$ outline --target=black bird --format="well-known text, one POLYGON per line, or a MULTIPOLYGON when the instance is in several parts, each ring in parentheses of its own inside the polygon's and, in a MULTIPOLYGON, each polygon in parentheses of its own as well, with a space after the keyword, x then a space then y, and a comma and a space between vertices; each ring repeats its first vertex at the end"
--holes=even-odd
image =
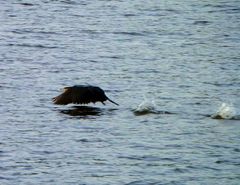
POLYGON ((104 91, 100 88, 95 86, 85 85, 74 85, 76 86, 68 87, 64 87, 64 92, 58 96, 57 96, 52 99, 54 104, 65 105, 72 103, 75 104, 86 104, 90 103, 101 102, 105 105, 104 101, 110 100, 109 101, 116 105, 118 105, 118 104, 110 99, 106 96, 104 91))

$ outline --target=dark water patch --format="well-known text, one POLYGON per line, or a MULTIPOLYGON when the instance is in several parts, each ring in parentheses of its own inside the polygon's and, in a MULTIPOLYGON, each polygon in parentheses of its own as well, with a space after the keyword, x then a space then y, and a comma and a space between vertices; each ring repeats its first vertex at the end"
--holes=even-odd
POLYGON ((123 14, 123 16, 128 17, 133 17, 137 16, 137 14, 129 13, 125 14, 123 14))
POLYGON ((173 170, 175 173, 185 173, 190 172, 190 170, 186 168, 178 168, 180 167, 176 168, 173 170))
POLYGON ((164 182, 164 179, 163 182, 160 182, 160 179, 159 181, 148 179, 146 180, 135 180, 131 182, 130 182, 123 185, 179 185, 182 183, 176 182, 177 183, 173 182, 169 183, 164 182))
POLYGON ((9 14, 6 16, 14 18, 15 17, 17 17, 17 15, 15 14, 9 14))
MULTIPOLYGON (((226 83, 212 82, 203 82, 206 84, 215 86, 220 87, 224 87, 239 86, 240 85, 239 82, 235 81, 237 82, 232 81, 231 83, 226 83)), ((229 70, 225 67, 220 67, 221 70, 229 70)))
POLYGON ((178 13, 176 14, 180 13, 180 11, 176 9, 168 8, 164 9, 161 10, 172 13, 178 13))
POLYGON ((46 156, 48 155, 52 155, 59 152, 60 151, 56 151, 44 150, 36 150, 34 151, 30 152, 33 154, 34 154, 46 156))
POLYGON ((230 3, 224 2, 222 3, 218 3, 214 4, 216 3, 208 4, 204 5, 204 7, 209 7, 223 9, 239 9, 240 7, 236 6, 237 5, 234 6, 230 3))
POLYGON ((123 59, 124 57, 123 56, 119 56, 115 55, 116 56, 101 56, 99 57, 104 58, 117 59, 123 59))
POLYGON ((220 169, 218 168, 216 168, 212 166, 205 166, 203 167, 202 165, 201 169, 211 170, 216 171, 220 171, 220 169))
POLYGON ((120 35, 124 35, 135 36, 142 36, 147 35, 145 33, 135 32, 129 32, 121 31, 119 32, 112 32, 112 34, 120 35))
POLYGON ((224 145, 218 145, 214 144, 216 145, 212 144, 207 145, 215 148, 231 149, 232 149, 232 147, 224 145))
POLYGON ((215 6, 213 7, 217 9, 209 10, 208 13, 209 13, 224 12, 230 14, 232 14, 239 13, 240 9, 240 7, 235 7, 221 5, 215 6))
POLYGON ((130 156, 118 156, 119 159, 125 159, 132 160, 141 161, 148 162, 152 162, 156 161, 154 162, 169 161, 174 162, 179 159, 178 157, 174 157, 170 158, 171 157, 165 157, 151 156, 147 155, 143 156, 132 155, 130 156))
POLYGON ((86 143, 97 143, 105 141, 101 139, 97 139, 85 138, 81 138, 83 139, 78 139, 74 140, 77 142, 86 143))
POLYGON ((23 47, 35 48, 44 49, 55 49, 60 47, 54 46, 50 46, 39 44, 14 44, 10 43, 12 44, 7 44, 7 46, 11 46, 12 48, 12 46, 23 47))
POLYGON ((160 150, 164 149, 165 146, 154 146, 142 144, 137 143, 133 143, 130 147, 131 148, 137 149, 148 150, 153 149, 160 150))
MULTIPOLYGON (((12 151, 5 151, 1 150, 0 153, 0 157, 10 157, 12 155, 10 155, 12 151)), ((1 146, 4 147, 6 147, 6 145, 1 146)))
POLYGON ((22 3, 17 3, 24 6, 34 6, 35 4, 24 2, 20 2, 22 3))
MULTIPOLYGON (((8 181, 16 179, 14 178, 13 178, 5 176, 0 175, 0 180, 7 180, 8 181)), ((7 184, 7 183, 6 182, 6 184, 7 184)))
POLYGON ((56 35, 60 35, 62 34, 57 32, 51 31, 38 30, 28 29, 15 29, 11 31, 12 33, 19 34, 32 34, 30 33, 37 34, 52 35, 58 34, 56 35))
POLYGON ((98 34, 104 34, 100 31, 91 29, 81 29, 80 32, 82 33, 91 34, 95 34, 93 35, 98 34))
POLYGON ((239 161, 225 160, 218 160, 216 161, 215 162, 215 163, 220 164, 224 164, 233 165, 240 166, 240 161, 238 160, 239 161))
POLYGON ((202 20, 197 20, 199 21, 194 21, 193 24, 196 25, 207 25, 211 23, 210 21, 202 20))
POLYGON ((240 7, 236 7, 238 8, 232 8, 227 10, 228 13, 239 13, 240 11, 240 7))
POLYGON ((87 1, 81 1, 79 2, 75 0, 74 1, 72 0, 59 0, 60 3, 62 3, 70 5, 79 5, 77 4, 83 5, 87 5, 87 2, 86 4, 87 1))
POLYGON ((234 148, 234 150, 232 151, 236 152, 240 152, 240 148, 234 148))
POLYGON ((180 10, 172 8, 158 8, 160 7, 148 8, 143 7, 141 8, 140 8, 142 12, 146 13, 146 16, 154 16, 158 17, 170 15, 180 14, 181 12, 180 10))
POLYGON ((146 183, 145 181, 137 180, 135 181, 134 181, 124 184, 125 185, 145 185, 149 183, 150 182, 146 183))
POLYGON ((98 63, 100 61, 89 59, 91 60, 87 60, 88 62, 93 63, 98 63))
MULTIPOLYGON (((156 73, 159 73, 159 70, 157 69, 140 69, 142 70, 138 69, 132 72, 136 73, 139 74, 140 73, 151 74, 154 73, 152 74, 156 73)), ((146 61, 150 61, 153 59, 143 59, 146 61)))
MULTIPOLYGON (((184 145, 174 144, 170 144, 163 146, 165 147, 177 149, 175 148, 182 148, 183 146, 184 145)), ((183 134, 181 135, 185 135, 187 134, 183 134)))

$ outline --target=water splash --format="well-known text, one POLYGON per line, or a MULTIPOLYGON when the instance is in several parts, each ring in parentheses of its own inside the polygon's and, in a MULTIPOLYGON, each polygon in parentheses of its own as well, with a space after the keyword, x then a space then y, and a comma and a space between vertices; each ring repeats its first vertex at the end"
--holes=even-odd
POLYGON ((219 108, 216 113, 211 116, 214 119, 235 119, 237 117, 235 108, 234 108, 233 104, 222 103, 220 107, 219 108))
POLYGON ((134 114, 137 115, 143 115, 151 113, 157 113, 155 102, 153 101, 154 100, 150 101, 146 99, 144 99, 144 101, 139 104, 137 108, 133 110, 134 114))

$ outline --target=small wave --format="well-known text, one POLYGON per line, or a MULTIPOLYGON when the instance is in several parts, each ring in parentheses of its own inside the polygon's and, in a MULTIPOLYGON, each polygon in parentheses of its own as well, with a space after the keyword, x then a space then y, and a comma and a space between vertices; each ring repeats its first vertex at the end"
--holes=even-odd
POLYGON ((122 16, 129 17, 133 17, 138 15, 131 13, 127 13, 122 16))
POLYGON ((199 21, 194 21, 193 24, 196 25, 205 25, 210 24, 210 22, 205 20, 197 20, 199 21))
POLYGON ((122 31, 118 32, 113 32, 113 34, 119 35, 117 34, 124 35, 137 36, 144 36, 145 34, 144 33, 136 32, 129 32, 122 31))
POLYGON ((34 6, 34 4, 25 2, 26 3, 19 3, 20 5, 27 6, 34 6))
POLYGON ((22 28, 16 28, 18 29, 13 29, 11 32, 15 34, 42 34, 49 35, 53 35, 58 34, 56 35, 61 35, 63 34, 58 32, 52 31, 38 30, 34 29, 22 28))
POLYGON ((217 112, 212 115, 211 114, 211 118, 216 119, 240 119, 240 116, 238 115, 237 114, 234 106, 233 105, 233 104, 222 103, 218 110, 217 111, 217 112))
POLYGON ((58 47, 54 46, 48 46, 40 44, 8 44, 8 46, 13 46, 26 47, 30 47, 35 48, 33 47, 37 48, 50 49, 54 49, 58 47))

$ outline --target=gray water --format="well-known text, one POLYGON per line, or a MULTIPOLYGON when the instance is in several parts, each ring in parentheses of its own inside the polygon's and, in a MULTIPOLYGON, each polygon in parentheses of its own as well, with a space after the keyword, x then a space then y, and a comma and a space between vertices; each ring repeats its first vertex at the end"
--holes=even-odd
POLYGON ((113 185, 117 184, 140 185, 154 184, 158 185, 173 184, 221 184, 236 185, 240 183, 240 119, 212 119, 211 115, 215 113, 223 102, 233 110, 230 117, 240 115, 240 35, 240 4, 239 0, 199 1, 146 1, 136 0, 128 1, 100 0, 87 1, 81 0, 47 0, 21 1, 10 0, 1 2, 0 11, 0 116, 0 184, 6 185, 33 184, 46 184, 113 185), (64 106, 52 105, 51 98, 61 93, 61 88, 77 84, 88 84, 100 86, 110 98, 120 104, 119 107, 106 101, 106 107, 100 103, 88 105, 96 108, 96 114, 86 115, 78 114, 78 109, 72 105, 64 106), (144 114, 135 114, 134 110, 143 102, 152 102, 155 111, 144 114))

